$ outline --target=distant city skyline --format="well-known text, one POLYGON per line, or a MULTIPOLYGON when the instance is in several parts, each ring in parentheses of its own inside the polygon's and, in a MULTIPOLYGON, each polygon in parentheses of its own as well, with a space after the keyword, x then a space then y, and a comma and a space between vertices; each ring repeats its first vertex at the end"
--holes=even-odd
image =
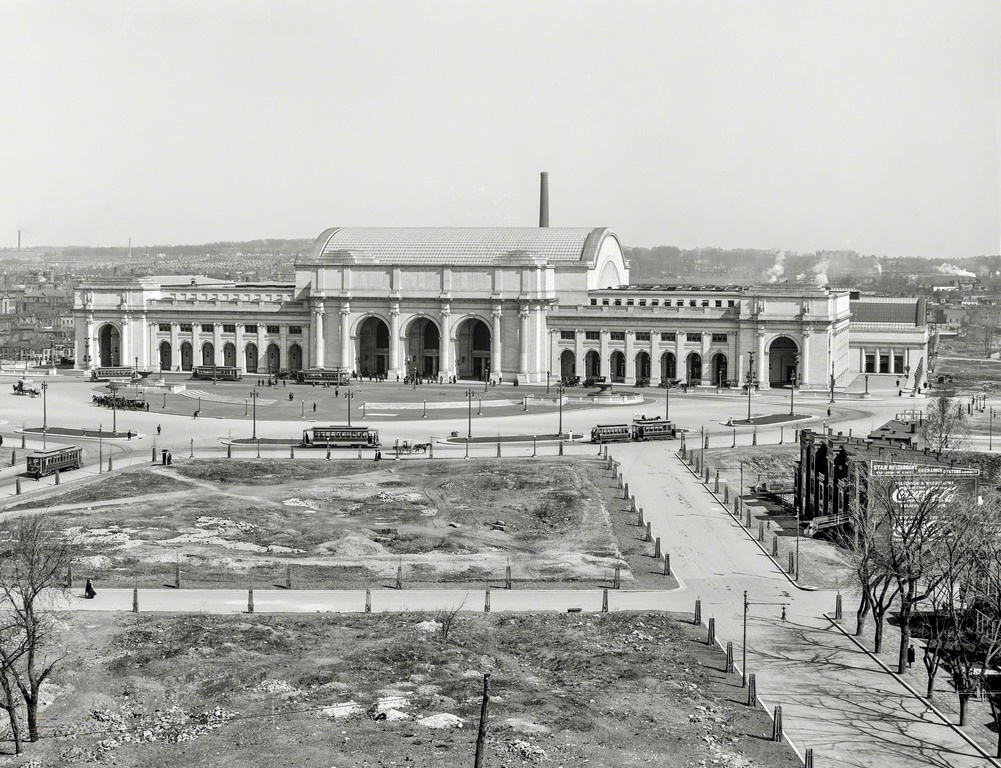
POLYGON ((549 171, 552 226, 611 226, 625 245, 833 251, 952 260, 1001 252, 1001 9, 997 2, 735 2, 373 2, 116 3, 0 0, 0 244, 32 246, 151 246, 265 239, 309 239, 328 226, 535 226, 538 214, 538 172, 549 171))

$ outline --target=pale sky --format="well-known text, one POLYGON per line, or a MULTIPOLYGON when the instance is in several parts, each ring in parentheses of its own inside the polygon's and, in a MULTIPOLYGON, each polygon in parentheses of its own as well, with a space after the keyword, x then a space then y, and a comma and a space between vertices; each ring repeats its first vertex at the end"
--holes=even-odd
POLYGON ((957 258, 1001 251, 1001 4, 995 0, 920 0, 561 2, 329 2, 0 0, 0 246, 15 246, 19 227, 26 245, 137 245, 316 236, 328 226, 535 226, 538 221, 538 172, 549 170, 552 226, 610 226, 625 244, 773 248, 793 250, 844 249, 894 256, 957 258))

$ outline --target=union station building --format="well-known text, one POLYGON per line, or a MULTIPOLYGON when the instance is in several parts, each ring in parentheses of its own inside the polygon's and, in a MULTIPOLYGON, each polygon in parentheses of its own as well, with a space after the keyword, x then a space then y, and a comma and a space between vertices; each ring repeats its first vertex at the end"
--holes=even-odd
POLYGON ((409 374, 540 384, 563 377, 600 377, 627 384, 679 380, 693 386, 736 386, 750 375, 760 388, 790 384, 798 373, 801 387, 819 389, 848 384, 859 373, 894 375, 912 387, 927 369, 927 332, 922 302, 916 299, 854 299, 848 292, 788 282, 754 287, 634 285, 617 236, 608 228, 539 228, 331 228, 320 234, 309 253, 295 263, 295 283, 233 283, 194 275, 105 279, 83 283, 75 294, 76 358, 79 368, 129 366, 156 371, 187 371, 202 365, 232 366, 249 375, 318 368, 403 378, 409 374))

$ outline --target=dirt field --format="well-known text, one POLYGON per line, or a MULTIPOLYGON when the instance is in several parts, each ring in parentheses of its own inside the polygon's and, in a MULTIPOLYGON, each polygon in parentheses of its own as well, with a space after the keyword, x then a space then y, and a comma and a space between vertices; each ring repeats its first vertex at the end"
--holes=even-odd
POLYGON ((66 633, 76 638, 70 655, 45 697, 43 739, 22 758, 3 760, 0 764, 45 768, 70 765, 211 768, 255 766, 447 768, 472 765, 484 671, 492 675, 485 766, 517 766, 712 766, 792 768, 801 764, 789 748, 770 741, 771 723, 764 711, 746 707, 738 676, 721 673, 726 661, 718 648, 705 646, 705 630, 664 614, 498 615, 458 614, 445 637, 446 614, 356 615, 291 617, 119 616, 77 614, 67 618, 66 633))
MULTIPOLYGON (((107 586, 155 586, 174 583, 175 564, 180 568, 184 587, 285 583, 287 565, 292 567, 295 587, 351 587, 393 582, 401 562, 407 586, 472 583, 503 579, 508 564, 517 584, 608 583, 621 554, 613 531, 603 491, 596 483, 598 460, 563 459, 439 460, 375 463, 371 461, 180 461, 169 468, 157 465, 127 470, 71 489, 56 488, 4 509, 26 511, 48 510, 82 548, 73 576, 91 578, 107 586)), ((622 581, 631 579, 627 566, 622 581)))

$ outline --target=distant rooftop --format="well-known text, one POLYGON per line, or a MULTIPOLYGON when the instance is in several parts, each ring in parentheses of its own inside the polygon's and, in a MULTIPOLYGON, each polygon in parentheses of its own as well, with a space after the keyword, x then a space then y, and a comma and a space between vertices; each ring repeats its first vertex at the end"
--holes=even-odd
POLYGON ((890 323, 912 325, 922 325, 926 322, 923 313, 923 307, 917 298, 864 297, 850 301, 850 305, 853 322, 890 323))

